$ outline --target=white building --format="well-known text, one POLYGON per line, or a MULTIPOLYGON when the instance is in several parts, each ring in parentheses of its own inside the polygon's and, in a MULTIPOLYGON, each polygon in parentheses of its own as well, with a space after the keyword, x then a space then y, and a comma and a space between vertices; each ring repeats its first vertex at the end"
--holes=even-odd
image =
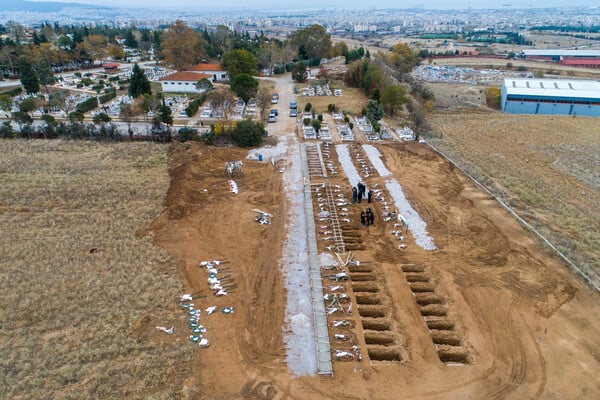
POLYGON ((525 79, 507 78, 503 80, 501 91, 501 104, 502 110, 508 113, 523 114, 544 114, 590 116, 600 116, 600 81, 586 80, 533 79, 525 79))
POLYGON ((219 64, 200 63, 194 66, 185 71, 207 74, 212 77, 208 79, 212 82, 219 82, 226 81, 229 79, 226 71, 223 70, 219 64))
POLYGON ((174 93, 201 93, 205 90, 199 90, 196 86, 197 82, 203 79, 207 79, 212 80, 212 75, 201 73, 184 71, 182 72, 177 72, 160 78, 159 80, 161 84, 163 92, 174 93))

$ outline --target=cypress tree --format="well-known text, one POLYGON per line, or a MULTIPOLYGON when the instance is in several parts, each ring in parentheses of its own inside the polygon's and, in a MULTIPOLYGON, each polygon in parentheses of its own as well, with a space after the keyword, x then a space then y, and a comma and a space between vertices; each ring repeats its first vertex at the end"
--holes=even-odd
POLYGON ((136 98, 147 93, 151 95, 151 89, 150 82, 142 70, 136 62, 133 68, 129 86, 128 93, 132 98, 136 98))
POLYGON ((30 94, 33 93, 38 93, 40 90, 40 84, 38 76, 32 65, 29 61, 22 57, 19 61, 19 69, 21 78, 21 82, 26 92, 30 94))

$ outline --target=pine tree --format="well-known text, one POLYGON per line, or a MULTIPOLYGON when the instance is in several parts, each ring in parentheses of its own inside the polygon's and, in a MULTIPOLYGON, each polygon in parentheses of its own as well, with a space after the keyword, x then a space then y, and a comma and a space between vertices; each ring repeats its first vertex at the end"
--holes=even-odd
POLYGON ((33 68, 32 64, 24 58, 20 58, 19 61, 19 67, 21 79, 21 82, 26 92, 30 94, 34 93, 38 93, 40 90, 40 84, 37 73, 33 68))
POLYGON ((145 77, 144 71, 140 68, 138 64, 136 63, 133 68, 128 92, 129 96, 135 99, 136 98, 147 93, 151 95, 151 89, 150 82, 146 76, 145 77))

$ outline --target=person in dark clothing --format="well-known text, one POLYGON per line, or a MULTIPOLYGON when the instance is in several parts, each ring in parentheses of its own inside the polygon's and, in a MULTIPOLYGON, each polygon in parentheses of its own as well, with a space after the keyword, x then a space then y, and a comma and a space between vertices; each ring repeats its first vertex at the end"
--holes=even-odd
POLYGON ((368 199, 368 203, 371 203, 372 201, 373 192, 370 190, 369 189, 367 197, 368 199))
POLYGON ((361 225, 364 226, 366 225, 367 221, 366 215, 364 211, 361 211, 360 216, 361 225))
POLYGON ((358 194, 357 189, 358 188, 354 187, 352 189, 352 204, 355 204, 357 201, 358 194))
POLYGON ((370 212, 368 216, 368 225, 371 225, 371 227, 374 223, 374 213, 372 212, 370 212))

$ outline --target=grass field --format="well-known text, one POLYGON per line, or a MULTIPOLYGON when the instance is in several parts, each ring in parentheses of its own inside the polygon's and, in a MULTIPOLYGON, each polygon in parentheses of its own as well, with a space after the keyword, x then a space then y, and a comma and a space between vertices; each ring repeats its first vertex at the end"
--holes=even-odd
POLYGON ((492 112, 474 112, 470 110, 451 114, 434 114, 430 119, 434 134, 431 142, 467 168, 473 175, 506 199, 523 217, 535 226, 575 263, 600 282, 600 168, 600 138, 597 118, 554 116, 515 115, 492 112))
POLYGON ((0 142, 0 223, 1 228, 0 256, 0 399, 64 399, 181 398, 182 383, 177 374, 178 365, 189 359, 196 349, 176 343, 153 327, 168 324, 181 315, 176 303, 180 290, 176 263, 152 244, 152 238, 136 235, 137 231, 147 227, 162 210, 161 206, 168 184, 166 146, 146 143, 122 144, 103 144, 95 142, 10 140, 0 142))

